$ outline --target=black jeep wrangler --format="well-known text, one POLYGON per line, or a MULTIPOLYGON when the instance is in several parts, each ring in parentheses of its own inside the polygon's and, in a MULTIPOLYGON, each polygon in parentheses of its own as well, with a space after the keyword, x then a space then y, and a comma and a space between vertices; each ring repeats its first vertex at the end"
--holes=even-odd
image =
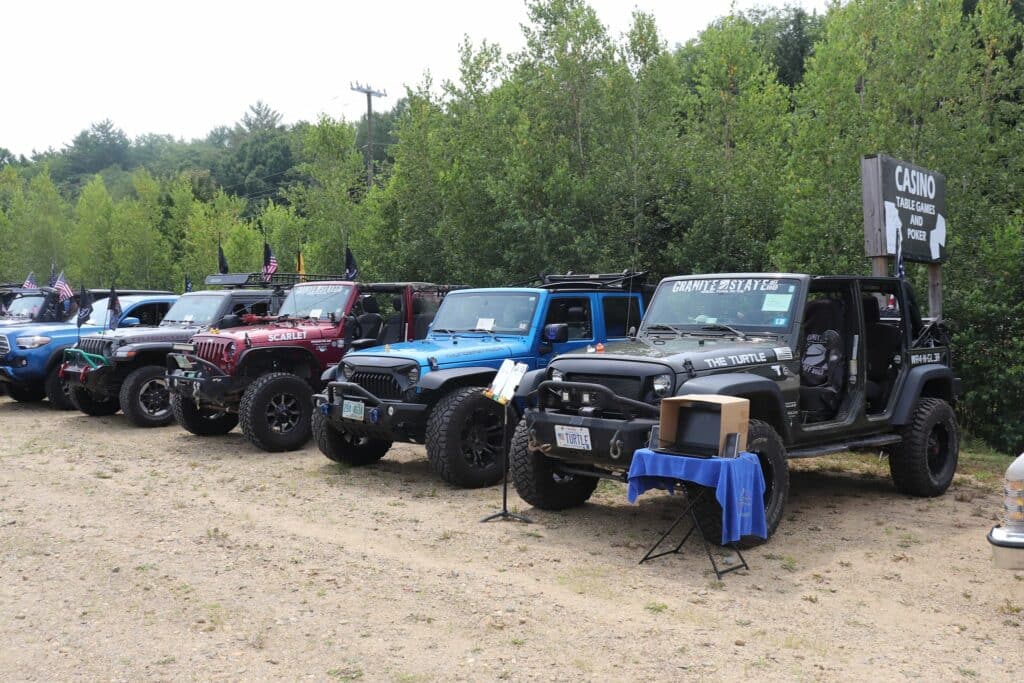
POLYGON ((75 407, 86 414, 96 416, 114 414, 120 409, 129 421, 138 427, 159 427, 174 421, 165 374, 168 355, 200 332, 244 326, 243 316, 264 316, 276 313, 285 295, 282 290, 267 289, 260 273, 209 275, 205 284, 226 287, 220 290, 208 290, 186 293, 176 301, 158 325, 126 327, 86 336, 73 348, 65 350, 61 373, 75 407))
MULTIPOLYGON (((953 373, 946 329, 939 321, 923 322, 909 285, 898 278, 746 273, 673 277, 662 280, 636 334, 630 341, 609 345, 603 353, 567 353, 553 360, 548 368, 527 374, 517 394, 531 403, 515 431, 510 453, 513 478, 520 496, 542 509, 562 509, 582 504, 590 497, 600 476, 624 480, 635 450, 648 445, 659 417, 659 401, 667 395, 712 394, 746 397, 751 403, 747 450, 760 456, 766 485, 765 502, 769 535, 781 521, 789 487, 787 459, 855 450, 883 450, 888 453, 891 475, 898 490, 916 496, 940 496, 949 486, 958 462, 959 432, 953 408, 961 385, 953 373)), ((702 515, 709 537, 717 537, 722 514, 712 495, 703 497, 709 501, 702 515)))

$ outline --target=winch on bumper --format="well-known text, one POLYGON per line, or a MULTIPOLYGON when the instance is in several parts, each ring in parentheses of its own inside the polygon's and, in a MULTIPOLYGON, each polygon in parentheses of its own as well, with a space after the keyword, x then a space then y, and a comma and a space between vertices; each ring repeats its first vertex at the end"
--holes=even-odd
POLYGON ((169 392, 192 400, 199 404, 225 405, 234 403, 247 386, 246 378, 228 375, 214 364, 190 353, 172 353, 167 356, 167 387, 169 392))
POLYGON ((546 380, 537 386, 537 407, 529 409, 524 416, 529 433, 530 446, 553 458, 579 464, 589 464, 623 471, 629 468, 634 451, 648 445, 652 428, 658 425, 659 407, 617 395, 603 385, 572 381, 546 380), (547 404, 552 397, 560 401, 567 399, 580 406, 570 413, 568 409, 554 410, 547 404))
POLYGON ((65 349, 62 364, 59 373, 62 380, 70 387, 83 387, 91 393, 102 394, 107 380, 113 371, 112 364, 105 356, 89 353, 77 348, 65 349))
POLYGON ((427 417, 429 405, 381 399, 360 385, 351 382, 333 381, 328 384, 324 393, 314 395, 316 409, 326 416, 335 427, 355 435, 373 437, 391 441, 409 441, 421 444, 425 437, 427 417))

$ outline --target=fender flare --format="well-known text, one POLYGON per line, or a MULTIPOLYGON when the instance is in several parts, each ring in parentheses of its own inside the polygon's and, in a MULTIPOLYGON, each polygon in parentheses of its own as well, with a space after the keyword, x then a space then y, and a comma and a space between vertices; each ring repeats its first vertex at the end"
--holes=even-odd
POLYGON ((297 353, 309 361, 310 367, 313 371, 311 376, 311 380, 315 380, 318 376, 318 371, 321 366, 314 355, 309 349, 299 346, 287 345, 289 346, 271 346, 257 347, 244 350, 240 356, 234 373, 240 372, 244 367, 249 357, 258 355, 267 354, 283 351, 297 353))
POLYGON ((437 390, 454 381, 468 379, 490 381, 497 373, 497 368, 483 367, 476 366, 446 369, 429 372, 423 375, 417 385, 420 389, 431 390, 437 390))
POLYGON ((528 395, 535 391, 537 387, 546 377, 547 368, 543 368, 535 370, 528 371, 524 376, 520 384, 515 393, 515 398, 525 400, 528 395))
POLYGON ((776 382, 760 375, 742 372, 709 375, 695 378, 682 384, 676 395, 691 394, 711 394, 747 398, 751 403, 751 418, 764 420, 773 426, 787 444, 790 437, 788 423, 786 419, 785 401, 781 390, 776 382))
POLYGON ((898 402, 894 407, 891 423, 896 426, 903 426, 910 423, 919 398, 923 395, 943 399, 952 404, 955 399, 955 388, 956 380, 953 372, 949 367, 938 365, 912 367, 903 385, 898 402))

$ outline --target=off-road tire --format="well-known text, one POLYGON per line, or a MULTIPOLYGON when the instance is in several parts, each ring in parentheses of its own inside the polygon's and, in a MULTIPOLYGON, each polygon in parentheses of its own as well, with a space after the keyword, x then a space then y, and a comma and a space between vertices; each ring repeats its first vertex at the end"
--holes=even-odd
POLYGON ((120 409, 116 398, 110 397, 105 400, 99 400, 95 399, 89 390, 80 386, 75 386, 70 388, 70 399, 74 408, 87 415, 96 417, 113 415, 120 409))
POLYGON ((172 394, 170 402, 172 413, 176 422, 184 429, 195 435, 202 436, 211 436, 227 434, 238 424, 238 416, 231 413, 216 411, 210 408, 198 408, 191 399, 177 394, 172 394))
MULTIPOLYGON (((789 490, 789 474, 785 447, 781 438, 771 424, 758 420, 749 420, 746 451, 756 454, 760 460, 765 482, 765 510, 767 535, 770 539, 782 519, 789 490)), ((715 497, 714 488, 705 492, 695 511, 708 542, 721 544, 722 530, 722 509, 715 497)), ((741 548, 750 548, 763 543, 767 540, 754 536, 744 536, 736 545, 741 548)))
POLYGON ((525 420, 521 420, 514 431, 509 451, 510 467, 513 482, 520 497, 528 503, 539 509, 550 510, 561 510, 582 505, 591 497, 599 481, 597 477, 563 474, 559 472, 555 461, 538 451, 529 449, 529 437, 525 420))
POLYGON ((311 420, 312 434, 321 452, 330 460, 351 466, 365 466, 379 461, 390 449, 392 442, 368 437, 361 437, 336 428, 325 415, 315 408, 311 420))
POLYGON ((119 400, 122 412, 131 423, 139 427, 159 427, 168 425, 175 419, 170 404, 170 397, 167 390, 166 369, 160 366, 148 365, 133 370, 125 379, 120 389, 119 400), (161 392, 156 385, 163 382, 163 389, 161 392), (163 405, 162 409, 154 411, 157 404, 163 405), (147 408, 147 401, 152 405, 147 408), (144 390, 148 395, 143 396, 144 390))
POLYGON ((910 422, 901 432, 903 442, 889 449, 890 474, 898 491, 917 497, 934 497, 944 493, 952 481, 958 461, 959 443, 959 430, 954 411, 945 400, 934 398, 920 398, 910 422))
POLYGON ((72 410, 76 408, 72 402, 69 389, 59 375, 60 364, 58 363, 49 371, 44 382, 44 388, 47 399, 53 409, 60 410, 72 410))
POLYGON ((311 416, 313 412, 312 389, 306 381, 292 373, 276 372, 264 375, 255 380, 244 392, 239 407, 239 415, 243 434, 256 447, 269 452, 280 452, 297 450, 307 443, 311 434, 311 416), (269 415, 275 408, 272 402, 288 413, 286 418, 283 414, 269 415), (286 421, 293 424, 289 427, 280 424, 286 421))
POLYGON ((448 483, 461 488, 479 488, 494 485, 502 479, 504 464, 504 431, 501 405, 485 397, 481 387, 463 387, 455 389, 440 399, 429 415, 426 430, 426 450, 431 467, 448 483), (485 435, 488 443, 481 446, 480 439, 485 435))
POLYGON ((25 403, 40 402, 45 398, 45 391, 41 388, 36 386, 26 387, 21 387, 13 385, 7 385, 7 394, 16 401, 25 403))

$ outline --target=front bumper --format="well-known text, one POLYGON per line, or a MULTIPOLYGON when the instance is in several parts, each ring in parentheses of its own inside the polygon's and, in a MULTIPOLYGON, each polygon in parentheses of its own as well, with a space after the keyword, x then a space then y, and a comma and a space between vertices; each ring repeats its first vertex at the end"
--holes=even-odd
POLYGON ((994 564, 998 568, 1016 570, 1024 570, 1024 534, 1013 532, 1001 526, 997 526, 992 528, 987 536, 988 541, 992 547, 994 564))
POLYGON ((184 353, 172 353, 167 356, 167 386, 169 392, 194 401, 198 405, 216 406, 225 409, 236 408, 242 394, 249 383, 248 378, 225 374, 219 367, 192 354, 184 353))
POLYGON ((46 377, 45 369, 41 370, 34 365, 31 357, 12 352, 0 358, 0 383, 21 386, 27 386, 42 382, 46 377))
POLYGON ((659 424, 659 407, 616 395, 602 385, 576 382, 547 380, 539 385, 537 407, 528 409, 524 416, 529 435, 531 447, 564 462, 620 471, 629 469, 634 451, 649 445, 651 430, 659 424), (557 396, 569 392, 576 396, 587 394, 589 398, 587 405, 572 412, 559 412, 547 407, 549 391, 557 396), (581 428, 588 431, 590 449, 572 448, 559 444, 557 427, 581 428))
POLYGON ((361 386, 350 382, 335 381, 329 383, 324 393, 314 395, 314 400, 319 411, 326 416, 334 426, 356 435, 401 442, 424 443, 429 405, 383 399, 376 396, 361 386), (344 401, 363 404, 363 419, 359 420, 343 416, 344 401))
POLYGON ((72 348, 64 350, 64 359, 62 363, 60 373, 63 380, 69 387, 82 387, 95 395, 106 394, 108 390, 108 382, 114 373, 112 365, 106 357, 85 352, 79 349, 72 348))

